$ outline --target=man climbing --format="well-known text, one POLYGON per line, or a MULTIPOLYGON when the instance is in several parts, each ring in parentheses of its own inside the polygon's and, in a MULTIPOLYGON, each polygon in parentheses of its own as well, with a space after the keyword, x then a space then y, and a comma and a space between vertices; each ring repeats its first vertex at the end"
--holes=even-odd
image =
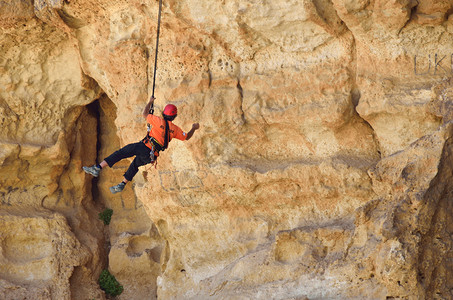
POLYGON ((177 106, 169 104, 165 107, 162 114, 163 118, 154 115, 149 113, 149 109, 154 102, 155 98, 151 97, 143 112, 143 117, 147 120, 148 126, 148 134, 143 140, 136 143, 129 144, 113 153, 107 157, 99 164, 94 165, 90 167, 83 167, 83 170, 87 173, 97 177, 102 169, 107 166, 111 167, 120 160, 130 157, 136 156, 125 173, 123 182, 109 188, 112 193, 117 193, 123 190, 127 182, 131 181, 138 171, 138 167, 150 163, 155 163, 160 151, 164 151, 167 147, 169 142, 174 138, 184 141, 190 139, 199 127, 199 123, 194 123, 191 130, 187 133, 183 132, 180 128, 171 122, 177 117, 177 106))

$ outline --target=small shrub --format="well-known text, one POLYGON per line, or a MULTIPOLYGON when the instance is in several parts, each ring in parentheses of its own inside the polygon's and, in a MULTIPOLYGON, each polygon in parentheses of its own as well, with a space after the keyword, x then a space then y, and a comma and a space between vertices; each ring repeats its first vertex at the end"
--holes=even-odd
POLYGON ((99 218, 103 221, 105 225, 109 225, 110 221, 111 221, 111 217, 113 213, 113 210, 108 208, 103 211, 104 212, 99 213, 99 218))
POLYGON ((110 274, 108 270, 104 269, 101 273, 99 279, 99 284, 102 290, 104 290, 106 294, 108 294, 114 296, 120 295, 123 291, 123 286, 118 282, 114 276, 110 274))

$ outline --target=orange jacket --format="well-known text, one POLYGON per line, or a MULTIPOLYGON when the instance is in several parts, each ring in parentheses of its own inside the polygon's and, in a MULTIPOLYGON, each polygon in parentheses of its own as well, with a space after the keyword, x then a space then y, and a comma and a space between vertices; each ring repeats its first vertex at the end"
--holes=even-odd
MULTIPOLYGON (((165 121, 163 118, 149 114, 146 119, 150 125, 150 129, 149 136, 152 137, 162 146, 164 145, 165 135, 165 121)), ((184 141, 187 137, 187 134, 181 130, 178 126, 174 125, 171 121, 168 121, 169 127, 169 142, 174 138, 184 141)), ((152 146, 149 141, 145 141, 145 145, 151 149, 152 149, 152 146)))

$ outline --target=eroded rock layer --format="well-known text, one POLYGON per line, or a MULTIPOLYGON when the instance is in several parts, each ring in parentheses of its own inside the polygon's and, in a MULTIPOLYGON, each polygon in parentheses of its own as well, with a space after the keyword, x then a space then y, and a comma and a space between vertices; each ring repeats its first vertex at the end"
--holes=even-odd
POLYGON ((84 173, 80 167, 98 162, 121 146, 140 140, 146 134, 142 111, 152 91, 158 1, 15 0, 0 3, 0 210, 0 289, 7 299, 100 299, 105 297, 97 282, 101 270, 107 268, 125 288, 119 299, 354 299, 448 299, 453 297, 452 191, 453 4, 452 0, 384 1, 379 0, 227 1, 164 0, 156 82, 156 115, 168 102, 178 105, 177 125, 187 131, 195 121, 202 127, 189 142, 174 141, 159 158, 158 167, 144 166, 122 193, 111 195, 108 188, 119 182, 130 161, 123 161, 103 171, 97 180, 84 173), (106 206, 114 210, 110 226, 104 226, 97 216, 106 206))

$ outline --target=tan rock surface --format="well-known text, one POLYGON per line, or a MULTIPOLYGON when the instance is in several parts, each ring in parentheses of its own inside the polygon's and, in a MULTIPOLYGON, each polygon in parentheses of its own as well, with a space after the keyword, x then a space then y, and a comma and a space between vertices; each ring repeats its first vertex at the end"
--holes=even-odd
POLYGON ((165 299, 428 299, 453 297, 452 253, 451 152, 453 26, 452 1, 311 0, 295 1, 163 1, 156 95, 156 115, 169 102, 178 105, 177 125, 188 131, 194 121, 202 125, 189 142, 174 141, 159 159, 158 167, 144 166, 122 194, 111 195, 107 187, 119 182, 130 161, 126 160, 105 171, 95 180, 81 171, 81 167, 99 161, 117 149, 146 135, 141 113, 152 88, 158 2, 141 0, 125 1, 98 0, 47 1, 37 0, 0 3, 0 169, 2 271, 0 289, 10 299, 30 297, 41 299, 100 299, 104 297, 96 282, 102 269, 107 267, 125 288, 119 299, 143 299, 147 297, 165 299), (103 228, 96 215, 106 206, 114 210, 110 226, 103 228), (12 235, 7 228, 14 228, 20 234, 12 235))
POLYGON ((2 280, 2 299, 16 299, 29 297, 32 291, 40 299, 47 299, 51 297, 57 299, 70 299, 69 279, 73 273, 74 267, 85 264, 89 257, 88 249, 80 244, 72 233, 64 217, 58 214, 52 214, 45 212, 35 212, 34 216, 30 217, 10 214, 6 215, 2 213, 0 220, 1 240, 1 261, 2 267, 0 273, 2 280))

